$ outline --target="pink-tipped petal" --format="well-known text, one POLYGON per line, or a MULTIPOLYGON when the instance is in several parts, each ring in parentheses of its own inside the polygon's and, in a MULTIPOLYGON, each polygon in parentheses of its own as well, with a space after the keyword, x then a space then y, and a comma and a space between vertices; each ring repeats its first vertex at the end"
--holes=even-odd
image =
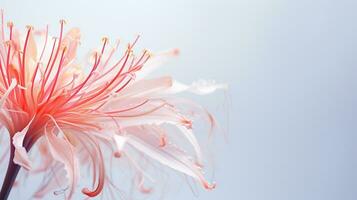
POLYGON ((133 147, 140 152, 164 165, 189 176, 201 182, 204 187, 208 189, 210 188, 210 185, 205 179, 197 166, 188 159, 181 155, 173 149, 165 149, 165 150, 152 146, 141 140, 135 137, 131 136, 127 136, 127 144, 133 147))

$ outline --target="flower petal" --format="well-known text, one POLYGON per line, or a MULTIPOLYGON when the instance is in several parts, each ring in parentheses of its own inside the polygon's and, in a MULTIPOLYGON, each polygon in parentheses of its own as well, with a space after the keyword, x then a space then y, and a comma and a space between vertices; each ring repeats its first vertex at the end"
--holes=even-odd
POLYGON ((3 108, 6 101, 9 95, 13 89, 17 86, 17 82, 16 79, 12 79, 11 83, 9 87, 1 98, 0 101, 0 108, 3 108))
POLYGON ((54 195, 58 195, 65 192, 68 188, 67 187, 63 188, 61 188, 62 185, 66 183, 66 179, 64 177, 66 176, 66 172, 62 167, 60 163, 55 163, 52 167, 51 165, 51 170, 49 171, 47 176, 45 176, 41 184, 41 185, 33 195, 34 200, 35 199, 44 199, 45 196, 52 190, 54 195))
MULTIPOLYGON (((74 189, 76 186, 78 181, 79 173, 78 165, 76 157, 75 158, 74 148, 66 138, 62 138, 55 135, 53 132, 49 131, 45 131, 45 136, 47 140, 49 148, 49 149, 53 158, 57 161, 64 164, 64 168, 67 174, 67 177, 69 185, 69 194, 66 199, 71 199, 72 194, 73 196, 74 189)), ((61 129, 60 131, 59 129, 60 133, 62 133, 61 129)), ((65 134, 61 134, 59 135, 63 135, 65 134)))
POLYGON ((145 80, 140 80, 134 83, 123 90, 122 90, 118 96, 121 99, 126 97, 135 98, 145 97, 146 98, 151 97, 151 96, 167 89, 171 87, 172 85, 172 81, 171 77, 160 77, 160 78, 145 80))
POLYGON ((13 162, 23 167, 27 170, 31 170, 32 168, 32 163, 25 148, 23 146, 23 142, 26 134, 31 124, 33 119, 29 122, 29 123, 22 131, 15 133, 15 134, 12 139, 12 142, 15 148, 15 153, 14 157, 13 162))
POLYGON ((173 57, 177 56, 179 53, 179 49, 173 49, 151 55, 150 59, 145 63, 144 67, 140 71, 136 73, 136 79, 139 80, 145 77, 162 65, 167 62, 173 57))
POLYGON ((79 45, 80 37, 80 30, 77 28, 72 28, 72 29, 68 31, 63 40, 62 45, 67 48, 66 58, 63 64, 63 65, 67 65, 69 63, 75 58, 78 45, 79 45))
POLYGON ((200 165, 202 162, 202 154, 201 149, 196 137, 195 136, 192 131, 192 129, 188 129, 187 127, 181 126, 176 126, 184 136, 190 143, 194 149, 195 153, 196 153, 197 159, 200 165))
POLYGON ((173 148, 167 147, 163 149, 156 146, 153 146, 141 140, 136 137, 127 135, 129 136, 122 136, 123 137, 127 137, 126 143, 134 148, 140 152, 168 167, 185 174, 201 182, 203 186, 207 189, 213 189, 215 186, 208 183, 205 179, 199 167, 193 163, 186 157, 182 154, 177 151, 173 148))

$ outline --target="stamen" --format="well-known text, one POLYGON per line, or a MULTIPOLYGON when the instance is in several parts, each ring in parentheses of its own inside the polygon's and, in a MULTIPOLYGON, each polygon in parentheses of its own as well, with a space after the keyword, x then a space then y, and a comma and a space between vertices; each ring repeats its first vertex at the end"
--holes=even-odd
POLYGON ((23 52, 22 63, 20 71, 23 73, 20 74, 21 78, 20 83, 21 85, 25 85, 25 75, 26 77, 25 71, 26 73, 25 67, 26 51, 28 43, 29 38, 32 28, 31 26, 27 26, 28 29, 24 45, 23 52))
POLYGON ((138 117, 142 116, 147 115, 156 111, 162 108, 167 104, 165 103, 162 104, 148 111, 137 114, 129 115, 111 115, 114 117, 122 118, 129 117, 127 118, 132 117, 138 117))
POLYGON ((123 64, 122 65, 121 69, 119 71, 112 80, 99 91, 93 95, 84 100, 73 105, 71 106, 73 107, 79 104, 82 104, 91 100, 95 98, 100 95, 114 83, 117 79, 121 73, 128 60, 129 56, 129 53, 126 53, 126 55, 127 55, 123 64))
POLYGON ((59 53, 61 46, 63 33, 64 23, 65 25, 65 20, 60 20, 61 27, 60 28, 60 34, 58 43, 56 52, 53 60, 48 73, 46 78, 45 79, 45 83, 46 83, 51 73, 55 63, 57 59, 57 57, 59 53))
POLYGON ((10 84, 10 80, 11 78, 9 72, 10 56, 12 39, 12 27, 13 27, 12 23, 9 24, 8 22, 8 24, 10 31, 10 37, 9 35, 10 40, 7 42, 8 48, 6 63, 7 77, 8 75, 7 80, 8 78, 8 84, 10 84))
POLYGON ((6 78, 2 64, 1 63, 3 62, 0 62, 0 70, 3 82, 5 85, 6 90, 8 87, 8 82, 6 78))
POLYGON ((64 24, 68 24, 67 23, 65 19, 61 19, 60 22, 60 23, 63 27, 64 24))
POLYGON ((43 75, 44 77, 42 83, 42 84, 41 88, 43 92, 44 88, 44 87, 47 81, 48 76, 47 75, 46 77, 47 73, 51 73, 47 71, 50 69, 48 68, 52 59, 56 44, 57 40, 57 38, 54 38, 54 42, 52 48, 49 60, 48 61, 47 65, 45 69, 45 71, 43 75))
POLYGON ((0 12, 1 14, 1 28, 2 32, 1 30, 2 34, 1 36, 3 40, 4 42, 5 40, 5 38, 4 31, 5 33, 4 28, 4 12, 2 8, 0 12))
MULTIPOLYGON (((7 22, 7 25, 11 30, 13 26, 13 23, 14 22, 11 21, 7 22)), ((11 38, 10 39, 11 41, 11 38)))
POLYGON ((99 61, 100 58, 97 58, 98 57, 96 53, 95 55, 95 61, 93 66, 89 74, 85 80, 78 86, 75 88, 76 90, 68 99, 66 102, 67 102, 73 98, 85 85, 93 74, 93 73, 96 69, 98 67, 99 61), (96 60, 98 59, 98 61, 96 60))
POLYGON ((57 72, 56 71, 55 79, 53 81, 51 90, 49 95, 48 96, 47 102, 49 101, 53 93, 56 86, 59 75, 61 70, 63 66, 62 66, 64 59, 64 55, 66 51, 67 48, 65 47, 62 52, 62 54, 60 60, 60 61, 57 72))

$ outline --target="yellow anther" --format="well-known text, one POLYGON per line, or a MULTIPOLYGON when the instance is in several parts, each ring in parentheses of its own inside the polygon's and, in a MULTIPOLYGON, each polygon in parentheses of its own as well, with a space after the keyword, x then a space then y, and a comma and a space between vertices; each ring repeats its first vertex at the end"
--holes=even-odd
POLYGON ((13 44, 12 40, 8 40, 4 43, 9 46, 13 44))
POLYGON ((10 21, 8 22, 7 23, 8 28, 9 27, 13 27, 13 23, 14 22, 10 21))
POLYGON ((31 25, 26 25, 26 28, 32 30, 35 28, 31 25))
POLYGON ((102 42, 106 42, 104 43, 108 42, 109 38, 107 36, 103 36, 105 37, 102 37, 102 42))
POLYGON ((63 52, 66 52, 68 48, 69 47, 65 46, 63 48, 63 52))
POLYGON ((148 49, 144 49, 143 52, 145 54, 150 57, 151 57, 155 54, 153 53, 149 50, 148 49))
POLYGON ((66 20, 62 19, 60 21, 61 24, 66 24, 67 23, 66 20))

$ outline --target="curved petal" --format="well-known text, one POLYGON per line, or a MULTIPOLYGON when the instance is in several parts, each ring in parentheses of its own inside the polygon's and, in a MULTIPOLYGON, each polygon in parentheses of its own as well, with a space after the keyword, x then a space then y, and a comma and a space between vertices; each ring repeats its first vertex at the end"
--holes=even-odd
POLYGON ((81 33, 80 35, 80 30, 77 28, 72 28, 72 29, 68 31, 63 40, 62 45, 67 48, 66 58, 63 64, 64 65, 66 65, 72 61, 76 56, 77 47, 78 47, 80 39, 81 33))
POLYGON ((44 199, 47 194, 51 191, 55 191, 53 193, 54 195, 58 195, 66 191, 67 187, 60 189, 58 188, 61 188, 61 185, 66 183, 66 179, 63 177, 67 176, 65 171, 62 167, 60 163, 57 163, 52 166, 51 165, 51 170, 49 170, 48 175, 44 177, 43 181, 42 181, 41 185, 33 195, 33 198, 38 199, 44 199))
POLYGON ((139 80, 145 77, 162 65, 167 62, 173 57, 177 56, 179 53, 179 49, 173 49, 169 50, 157 53, 156 54, 152 54, 149 60, 147 61, 142 69, 136 73, 136 79, 139 80))
POLYGON ((142 153, 164 165, 173 169, 180 172, 192 177, 202 183, 203 186, 207 189, 212 189, 216 186, 213 184, 209 184, 205 179, 199 167, 197 166, 181 153, 180 153, 173 148, 166 147, 165 149, 159 148, 152 146, 137 138, 133 136, 121 136, 123 137, 127 137, 126 143, 142 153))
MULTIPOLYGON (((165 129, 160 126, 156 125, 144 125, 144 124, 140 126, 136 126, 125 128, 125 132, 128 134, 139 138, 146 143, 150 143, 150 145, 157 146, 165 148, 168 142, 165 129)), ((197 159, 196 163, 202 165, 202 153, 200 145, 197 139, 192 130, 182 125, 171 125, 177 128, 177 133, 179 134, 180 139, 185 140, 192 146, 195 155, 197 159)), ((116 138, 117 146, 122 149, 127 139, 122 136, 114 135, 114 138, 116 138)), ((170 129, 171 134, 176 131, 170 129)))
POLYGON ((184 136, 190 143, 194 149, 195 153, 196 153, 197 159, 200 165, 201 163, 202 165, 202 154, 201 149, 196 137, 195 136, 192 131, 192 129, 189 129, 185 127, 181 126, 176 126, 184 136))
POLYGON ((15 153, 14 157, 13 162, 23 167, 27 170, 31 170, 32 168, 32 163, 25 148, 23 146, 23 142, 26 134, 31 124, 33 119, 29 122, 29 123, 22 131, 15 133, 15 134, 12 139, 12 142, 15 148, 15 153))
POLYGON ((3 108, 6 101, 8 97, 11 92, 17 85, 17 81, 16 79, 12 79, 11 83, 9 87, 1 98, 0 101, 0 108, 3 108))
POLYGON ((122 90, 118 96, 120 99, 128 97, 132 98, 136 98, 145 97, 147 98, 152 96, 153 94, 161 92, 171 87, 172 85, 172 81, 171 77, 163 77, 152 79, 150 79, 140 80, 127 87, 123 90, 122 90))
MULTIPOLYGON (((76 186, 78 181, 79 173, 78 165, 77 160, 75 156, 74 149, 73 147, 67 139, 56 136, 53 132, 49 131, 45 131, 45 136, 47 140, 49 148, 51 154, 54 159, 55 160, 63 164, 64 164, 64 168, 66 172, 67 177, 69 186, 69 194, 66 199, 70 199, 73 194, 74 189, 76 186)), ((59 129, 60 133, 62 133, 61 129, 60 131, 59 129)), ((63 135, 65 134, 60 134, 63 135)))
POLYGON ((97 182, 97 186, 93 189, 85 188, 82 189, 82 193, 88 196, 89 197, 93 197, 97 196, 103 191, 105 180, 105 167, 104 163, 103 155, 98 142, 97 143, 96 138, 86 134, 87 133, 82 133, 82 135, 78 135, 77 139, 80 141, 85 150, 84 153, 89 157, 85 160, 89 160, 92 162, 93 172, 93 187, 95 184, 95 182, 97 182), (97 171, 99 172, 97 175, 97 171))

